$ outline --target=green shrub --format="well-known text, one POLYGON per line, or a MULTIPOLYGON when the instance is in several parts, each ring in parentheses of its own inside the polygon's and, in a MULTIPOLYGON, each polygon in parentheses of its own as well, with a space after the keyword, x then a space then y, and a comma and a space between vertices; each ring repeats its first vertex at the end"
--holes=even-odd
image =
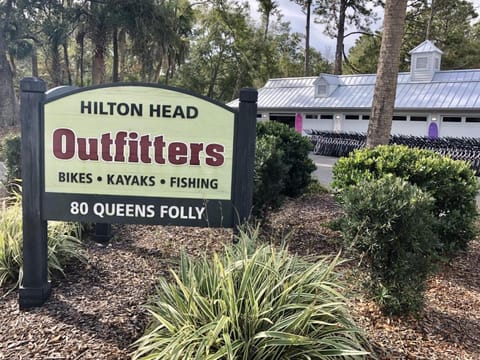
POLYGON ((18 179, 21 179, 21 139, 19 135, 14 135, 12 134, 4 138, 1 148, 2 156, 1 156, 5 163, 6 169, 7 169, 5 183, 7 184, 7 188, 12 188, 9 185, 15 184, 18 179))
POLYGON ((315 165, 308 156, 311 146, 310 142, 288 126, 274 121, 257 123, 257 131, 254 178, 253 214, 257 216, 263 216, 268 209, 274 209, 280 206, 286 197, 296 197, 306 192, 311 180, 311 172, 315 170, 315 165))
POLYGON ((283 152, 282 160, 284 164, 289 170, 285 179, 285 184, 284 195, 291 197, 295 197, 304 193, 310 182, 311 178, 311 174, 316 168, 312 160, 308 157, 309 153, 312 149, 312 143, 306 138, 301 136, 298 132, 286 125, 275 121, 257 122, 257 139, 267 136, 275 136, 277 139, 277 145, 283 152))
POLYGON ((254 173, 253 214, 257 216, 262 215, 267 210, 271 208, 276 208, 280 206, 284 198, 285 178, 290 168, 282 162, 283 152, 278 146, 277 138, 273 136, 264 136, 257 139, 254 173))
MULTIPOLYGON (((23 263, 23 255, 22 218, 21 197, 17 194, 15 198, 10 202, 8 206, 4 205, 3 209, 0 210, 0 286, 13 282, 17 285, 20 283, 19 273, 23 263)), ((64 268, 66 264, 72 261, 86 261, 85 255, 82 249, 82 245, 80 240, 80 226, 74 223, 58 222, 48 222, 48 258, 49 274, 57 273, 64 274, 64 268)))
POLYGON ((357 358, 365 354, 362 335, 349 317, 334 269, 339 259, 332 261, 325 259, 311 265, 291 255, 284 249, 279 250, 265 245, 255 249, 256 234, 251 239, 245 234, 241 234, 239 242, 211 260, 204 258, 196 260, 183 255, 178 273, 172 271, 173 283, 168 283, 164 278, 160 279, 155 298, 148 307, 151 317, 151 322, 145 334, 135 344, 137 348, 133 359, 196 359, 208 360, 219 359, 304 359, 357 358))
POLYGON ((341 228, 347 245, 356 249, 367 262, 370 272, 369 288, 373 295, 379 302, 383 312, 390 314, 418 313, 423 307, 427 280, 433 260, 433 249, 436 245, 436 236, 434 229, 437 220, 433 215, 433 199, 427 194, 414 185, 394 176, 387 176, 381 179, 363 183, 346 188, 341 198, 342 205, 345 215, 341 222, 341 228))
POLYGON ((399 177, 427 192, 434 198, 434 206, 433 213, 439 219, 436 230, 440 240, 440 248, 436 250, 443 254, 452 255, 458 251, 467 249, 469 243, 475 236, 475 221, 477 214, 475 198, 478 191, 478 181, 474 173, 466 162, 453 160, 430 151, 410 148, 403 146, 393 145, 395 146, 378 146, 372 149, 364 149, 356 151, 348 157, 341 158, 333 168, 333 185, 340 193, 352 185, 357 185, 363 182, 380 178, 388 174, 399 177))

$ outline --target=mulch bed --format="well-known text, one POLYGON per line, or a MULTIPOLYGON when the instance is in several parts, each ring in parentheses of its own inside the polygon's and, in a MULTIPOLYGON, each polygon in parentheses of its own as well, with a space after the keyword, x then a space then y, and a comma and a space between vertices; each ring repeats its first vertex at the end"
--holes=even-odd
MULTIPOLYGON (((54 281, 52 296, 43 307, 27 311, 19 311, 16 291, 6 295, 7 289, 1 289, 0 359, 129 359, 132 351, 131 344, 142 334, 147 322, 146 312, 142 306, 153 293, 158 275, 168 276, 169 269, 176 266, 181 248, 194 255, 220 250, 225 243, 231 243, 232 236, 230 230, 151 226, 126 225, 115 227, 115 238, 106 246, 86 240, 86 249, 89 261, 86 266, 73 265, 68 269, 66 278, 54 281)), ((480 359, 480 241, 473 242, 469 251, 462 254, 431 279, 427 297, 427 304, 424 314, 418 318, 390 318, 383 316, 373 302, 364 297, 361 291, 354 292, 350 301, 353 315, 358 325, 363 328, 377 357, 383 359, 480 359)), ((264 234, 278 241, 289 233, 289 250, 303 256, 336 255, 341 249, 336 240, 339 234, 326 225, 339 216, 339 210, 330 195, 322 194, 289 201, 282 209, 269 216, 263 227, 264 234)))

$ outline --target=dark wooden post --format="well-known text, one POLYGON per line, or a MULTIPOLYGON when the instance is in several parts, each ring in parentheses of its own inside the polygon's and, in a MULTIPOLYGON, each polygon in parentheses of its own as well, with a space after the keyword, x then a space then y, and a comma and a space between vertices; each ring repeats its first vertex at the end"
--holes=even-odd
POLYGON ((112 231, 111 224, 107 223, 96 223, 95 226, 95 230, 93 238, 95 242, 102 243, 107 243, 112 237, 112 231))
POLYGON ((234 222, 234 231, 236 231, 238 226, 247 221, 251 213, 253 192, 253 181, 255 154, 256 130, 256 123, 257 103, 258 93, 256 89, 245 88, 240 90, 239 102, 239 118, 237 123, 236 140, 235 147, 236 167, 234 173, 234 186, 233 205, 236 212, 234 222))
POLYGON ((21 121, 22 184, 23 228, 23 277, 19 292, 19 307, 23 309, 40 306, 47 300, 51 292, 51 285, 48 279, 48 261, 47 222, 43 219, 42 198, 43 179, 41 162, 43 162, 43 147, 40 140, 41 132, 41 105, 45 97, 46 85, 43 80, 36 78, 25 78, 20 82, 21 96, 21 107, 20 111, 21 121))

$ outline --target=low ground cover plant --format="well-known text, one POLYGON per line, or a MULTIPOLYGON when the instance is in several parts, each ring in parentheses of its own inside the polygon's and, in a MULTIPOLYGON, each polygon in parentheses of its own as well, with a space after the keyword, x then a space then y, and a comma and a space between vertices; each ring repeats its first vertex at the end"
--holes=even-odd
MULTIPOLYGON (((17 193, 8 202, 4 202, 0 212, 0 286, 11 284, 18 285, 21 281, 21 271, 23 260, 22 216, 21 199, 21 195, 17 193)), ((64 275, 64 271, 65 265, 73 261, 85 262, 86 258, 82 246, 80 239, 81 235, 81 228, 79 224, 75 223, 50 221, 48 224, 48 263, 50 275, 59 274, 64 275)))
POLYGON ((313 264, 291 255, 284 249, 277 249, 268 245, 256 246, 256 234, 241 233, 238 244, 226 248, 224 252, 209 259, 204 257, 198 260, 184 254, 178 271, 172 271, 173 282, 169 282, 164 278, 160 279, 156 293, 148 307, 151 320, 146 332, 136 343, 135 359, 270 359, 320 359, 341 358, 348 359, 361 358, 367 354, 364 348, 365 343, 361 331, 353 324, 341 293, 341 283, 334 272, 339 259, 323 259, 313 264))

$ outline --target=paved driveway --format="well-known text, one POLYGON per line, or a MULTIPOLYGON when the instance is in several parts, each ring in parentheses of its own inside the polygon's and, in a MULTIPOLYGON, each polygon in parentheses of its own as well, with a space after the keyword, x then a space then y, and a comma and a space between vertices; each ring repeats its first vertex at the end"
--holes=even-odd
MULTIPOLYGON (((311 154, 310 157, 315 163, 317 167, 317 169, 313 174, 318 180, 321 184, 329 188, 332 180, 332 169, 338 158, 333 157, 329 157, 311 154)), ((477 205, 480 209, 480 192, 476 198, 477 205)), ((480 178, 478 178, 478 179, 480 183, 480 178)))

